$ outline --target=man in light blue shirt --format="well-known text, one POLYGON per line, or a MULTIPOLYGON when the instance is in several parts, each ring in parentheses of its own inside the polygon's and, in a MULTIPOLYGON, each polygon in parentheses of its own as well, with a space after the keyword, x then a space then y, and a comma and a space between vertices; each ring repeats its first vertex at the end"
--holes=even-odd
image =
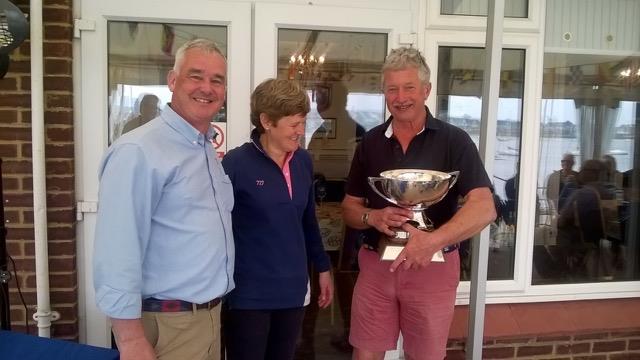
POLYGON ((216 45, 207 40, 191 40, 177 51, 174 67, 168 74, 168 85, 173 94, 171 101, 157 118, 118 139, 106 152, 100 168, 100 190, 94 254, 94 281, 97 305, 111 320, 121 359, 220 359, 220 298, 233 289, 234 249, 231 222, 233 193, 230 180, 225 174, 211 143, 214 133, 210 123, 224 103, 226 83, 226 60, 216 45))

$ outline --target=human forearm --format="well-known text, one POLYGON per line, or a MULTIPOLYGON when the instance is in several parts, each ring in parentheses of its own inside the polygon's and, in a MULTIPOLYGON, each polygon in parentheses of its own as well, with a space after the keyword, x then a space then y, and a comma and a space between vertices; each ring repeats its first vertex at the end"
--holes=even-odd
POLYGON ((474 235, 495 219, 496 215, 492 195, 488 188, 479 188, 469 192, 466 202, 450 220, 432 232, 421 231, 408 224, 403 225, 403 229, 409 233, 409 241, 398 257, 390 266, 390 271, 395 271, 401 264, 406 269, 423 267, 428 265, 436 252, 445 247, 459 242, 474 235))
POLYGON ((434 237, 439 243, 439 247, 443 247, 457 243, 473 236, 482 230, 496 218, 495 206, 491 192, 488 188, 477 188, 469 192, 465 203, 448 222, 444 224, 434 232, 434 237))
POLYGON ((143 325, 141 319, 117 319, 111 318, 112 327, 118 348, 122 359, 156 359, 155 353, 151 345, 145 336, 143 325))
POLYGON ((371 209, 364 206, 364 199, 346 195, 343 204, 345 223, 349 226, 353 228, 362 230, 371 227, 389 236, 395 236, 395 231, 391 228, 399 227, 411 218, 412 214, 409 210, 394 206, 389 206, 382 209, 371 209))
POLYGON ((110 318, 112 324, 112 328, 117 342, 119 346, 144 339, 146 342, 146 338, 144 334, 144 330, 141 319, 118 319, 110 318))
POLYGON ((369 226, 362 222, 362 218, 366 211, 371 211, 364 206, 364 199, 355 197, 354 196, 346 195, 342 203, 343 217, 346 225, 352 228, 362 230, 368 228, 369 226))

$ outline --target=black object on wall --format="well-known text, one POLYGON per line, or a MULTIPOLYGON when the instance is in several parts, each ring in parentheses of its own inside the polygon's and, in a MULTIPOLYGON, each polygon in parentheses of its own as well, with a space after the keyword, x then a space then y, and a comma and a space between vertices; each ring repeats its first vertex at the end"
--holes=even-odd
POLYGON ((19 8, 7 0, 0 0, 0 79, 2 79, 7 73, 9 66, 9 53, 20 45, 27 37, 29 33, 29 26, 25 16, 19 8))
POLYGON ((6 238, 7 230, 5 226, 4 207, 2 176, 2 160, 0 157, 0 328, 4 330, 10 330, 10 312, 9 289, 8 284, 11 279, 11 273, 8 271, 7 260, 8 259, 6 245, 6 238))

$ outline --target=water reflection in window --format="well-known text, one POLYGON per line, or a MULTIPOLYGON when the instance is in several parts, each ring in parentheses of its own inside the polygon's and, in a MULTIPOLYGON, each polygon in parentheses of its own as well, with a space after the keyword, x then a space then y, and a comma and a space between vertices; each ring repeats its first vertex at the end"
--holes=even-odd
POLYGON ((540 130, 540 161, 538 177, 538 196, 541 205, 536 227, 532 283, 547 284, 638 280, 640 276, 638 268, 638 209, 639 167, 640 163, 638 126, 640 110, 640 58, 634 57, 546 53, 544 61, 544 75, 540 130))
MULTIPOLYGON (((502 55, 496 138, 496 151, 494 157, 494 193, 498 211, 498 218, 490 227, 490 250, 488 269, 488 280, 514 279, 515 236, 517 221, 517 211, 522 114, 522 103, 524 87, 524 50, 504 49, 502 55)), ((481 125, 481 96, 484 68, 483 48, 440 47, 438 55, 437 117, 461 128, 467 132, 478 147, 481 125)), ((461 280, 470 280, 471 242, 463 242, 461 246, 461 280)))

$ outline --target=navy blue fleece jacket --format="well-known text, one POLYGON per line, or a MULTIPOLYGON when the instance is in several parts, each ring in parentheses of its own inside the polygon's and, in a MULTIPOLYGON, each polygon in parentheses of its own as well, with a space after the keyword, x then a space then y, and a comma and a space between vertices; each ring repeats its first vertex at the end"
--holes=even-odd
POLYGON ((232 215, 234 236, 236 249, 235 272, 234 276, 236 287, 226 298, 231 309, 279 309, 303 306, 308 289, 307 261, 311 259, 317 272, 329 271, 330 261, 324 250, 315 212, 312 162, 309 154, 303 148, 295 151, 289 163, 293 197, 290 197, 286 181, 281 169, 263 150, 258 139, 258 134, 254 131, 252 141, 230 151, 223 159, 223 166, 233 185, 235 203, 232 215))

